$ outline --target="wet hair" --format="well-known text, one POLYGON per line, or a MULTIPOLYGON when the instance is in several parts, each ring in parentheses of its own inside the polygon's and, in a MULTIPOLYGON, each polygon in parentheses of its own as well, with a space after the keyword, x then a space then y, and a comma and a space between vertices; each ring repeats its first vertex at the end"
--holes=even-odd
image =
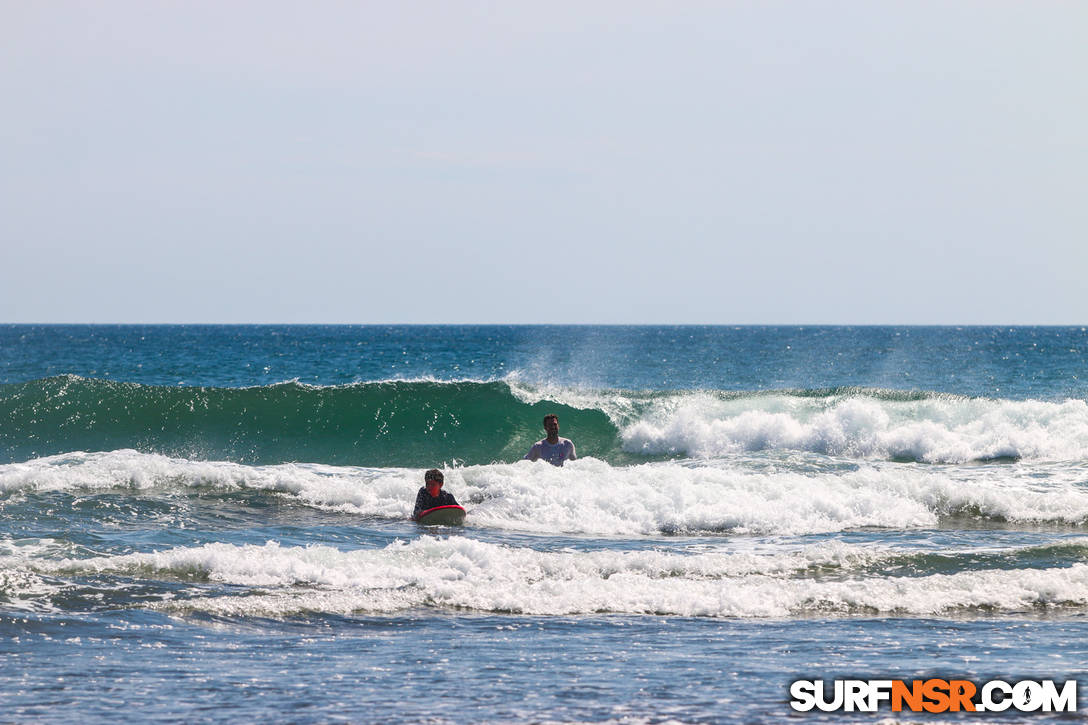
POLYGON ((440 482, 444 482, 444 475, 440 470, 436 469, 431 469, 425 472, 424 481, 427 482, 434 480, 440 482))
POLYGON ((558 416, 555 414, 549 414, 543 417, 543 425, 546 426, 548 421, 553 418, 558 424, 558 416))

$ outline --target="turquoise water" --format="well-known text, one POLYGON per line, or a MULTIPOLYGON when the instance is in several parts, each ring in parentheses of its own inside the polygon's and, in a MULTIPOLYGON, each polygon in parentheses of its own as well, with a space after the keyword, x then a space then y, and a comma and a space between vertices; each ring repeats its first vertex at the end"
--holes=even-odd
POLYGON ((372 722, 680 722, 877 721, 894 715, 792 714, 787 690, 791 680, 846 677, 1086 680, 1088 670, 1088 399, 1083 328, 0 326, 0 558, 0 720, 44 722, 113 720, 119 704, 144 718, 169 721, 372 722), (465 528, 425 530, 406 520, 425 468, 443 467, 447 486, 470 511, 465 528), (556 412, 581 457, 561 469, 520 461, 548 412, 556 412))

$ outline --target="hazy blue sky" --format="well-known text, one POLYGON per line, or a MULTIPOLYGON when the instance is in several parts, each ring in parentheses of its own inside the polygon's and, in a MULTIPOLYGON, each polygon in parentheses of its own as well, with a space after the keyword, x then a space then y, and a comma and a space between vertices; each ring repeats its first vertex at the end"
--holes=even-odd
POLYGON ((0 241, 3 253, 0 322, 1087 323, 1088 309, 1088 2, 919 2, 520 2, 46 1, 0 0, 0 241))

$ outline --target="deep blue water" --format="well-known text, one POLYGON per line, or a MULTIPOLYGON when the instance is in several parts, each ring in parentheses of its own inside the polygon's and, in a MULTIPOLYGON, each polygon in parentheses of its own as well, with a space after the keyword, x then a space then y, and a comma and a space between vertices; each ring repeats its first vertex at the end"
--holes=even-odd
MULTIPOLYGON (((1085 328, 309 326, 18 326, 0 329, 0 722, 113 722, 121 711, 138 720, 312 722, 874 722, 894 715, 793 714, 787 691, 792 680, 847 677, 1088 680, 1088 402, 1085 328), (424 469, 434 466, 470 513, 463 529, 425 529, 407 520, 424 469), (548 412, 557 412, 580 457, 562 468, 520 460, 548 412)), ((1029 716, 961 716, 976 723, 1029 716)))
POLYGON ((1084 352, 1088 347, 1088 329, 1081 327, 998 327, 556 326, 234 326, 0 325, 0 382, 18 382, 64 374, 158 385, 255 386, 290 380, 326 385, 400 378, 496 380, 517 372, 534 381, 601 388, 760 390, 798 388, 866 387, 947 392, 975 396, 1046 399, 1088 396, 1084 352))

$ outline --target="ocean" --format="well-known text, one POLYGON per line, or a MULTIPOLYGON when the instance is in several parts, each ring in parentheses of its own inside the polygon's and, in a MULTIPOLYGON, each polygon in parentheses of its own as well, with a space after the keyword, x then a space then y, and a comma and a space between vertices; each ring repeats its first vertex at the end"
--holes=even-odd
POLYGON ((945 713, 793 711, 794 680, 925 679, 1088 681, 1088 331, 1082 327, 214 326, 0 325, 0 722, 180 722, 671 723, 1084 721, 1088 698, 1076 713, 945 713), (464 527, 423 528, 408 519, 425 470, 434 466, 469 513, 464 527), (521 459, 553 412, 579 456, 561 468, 521 459))

